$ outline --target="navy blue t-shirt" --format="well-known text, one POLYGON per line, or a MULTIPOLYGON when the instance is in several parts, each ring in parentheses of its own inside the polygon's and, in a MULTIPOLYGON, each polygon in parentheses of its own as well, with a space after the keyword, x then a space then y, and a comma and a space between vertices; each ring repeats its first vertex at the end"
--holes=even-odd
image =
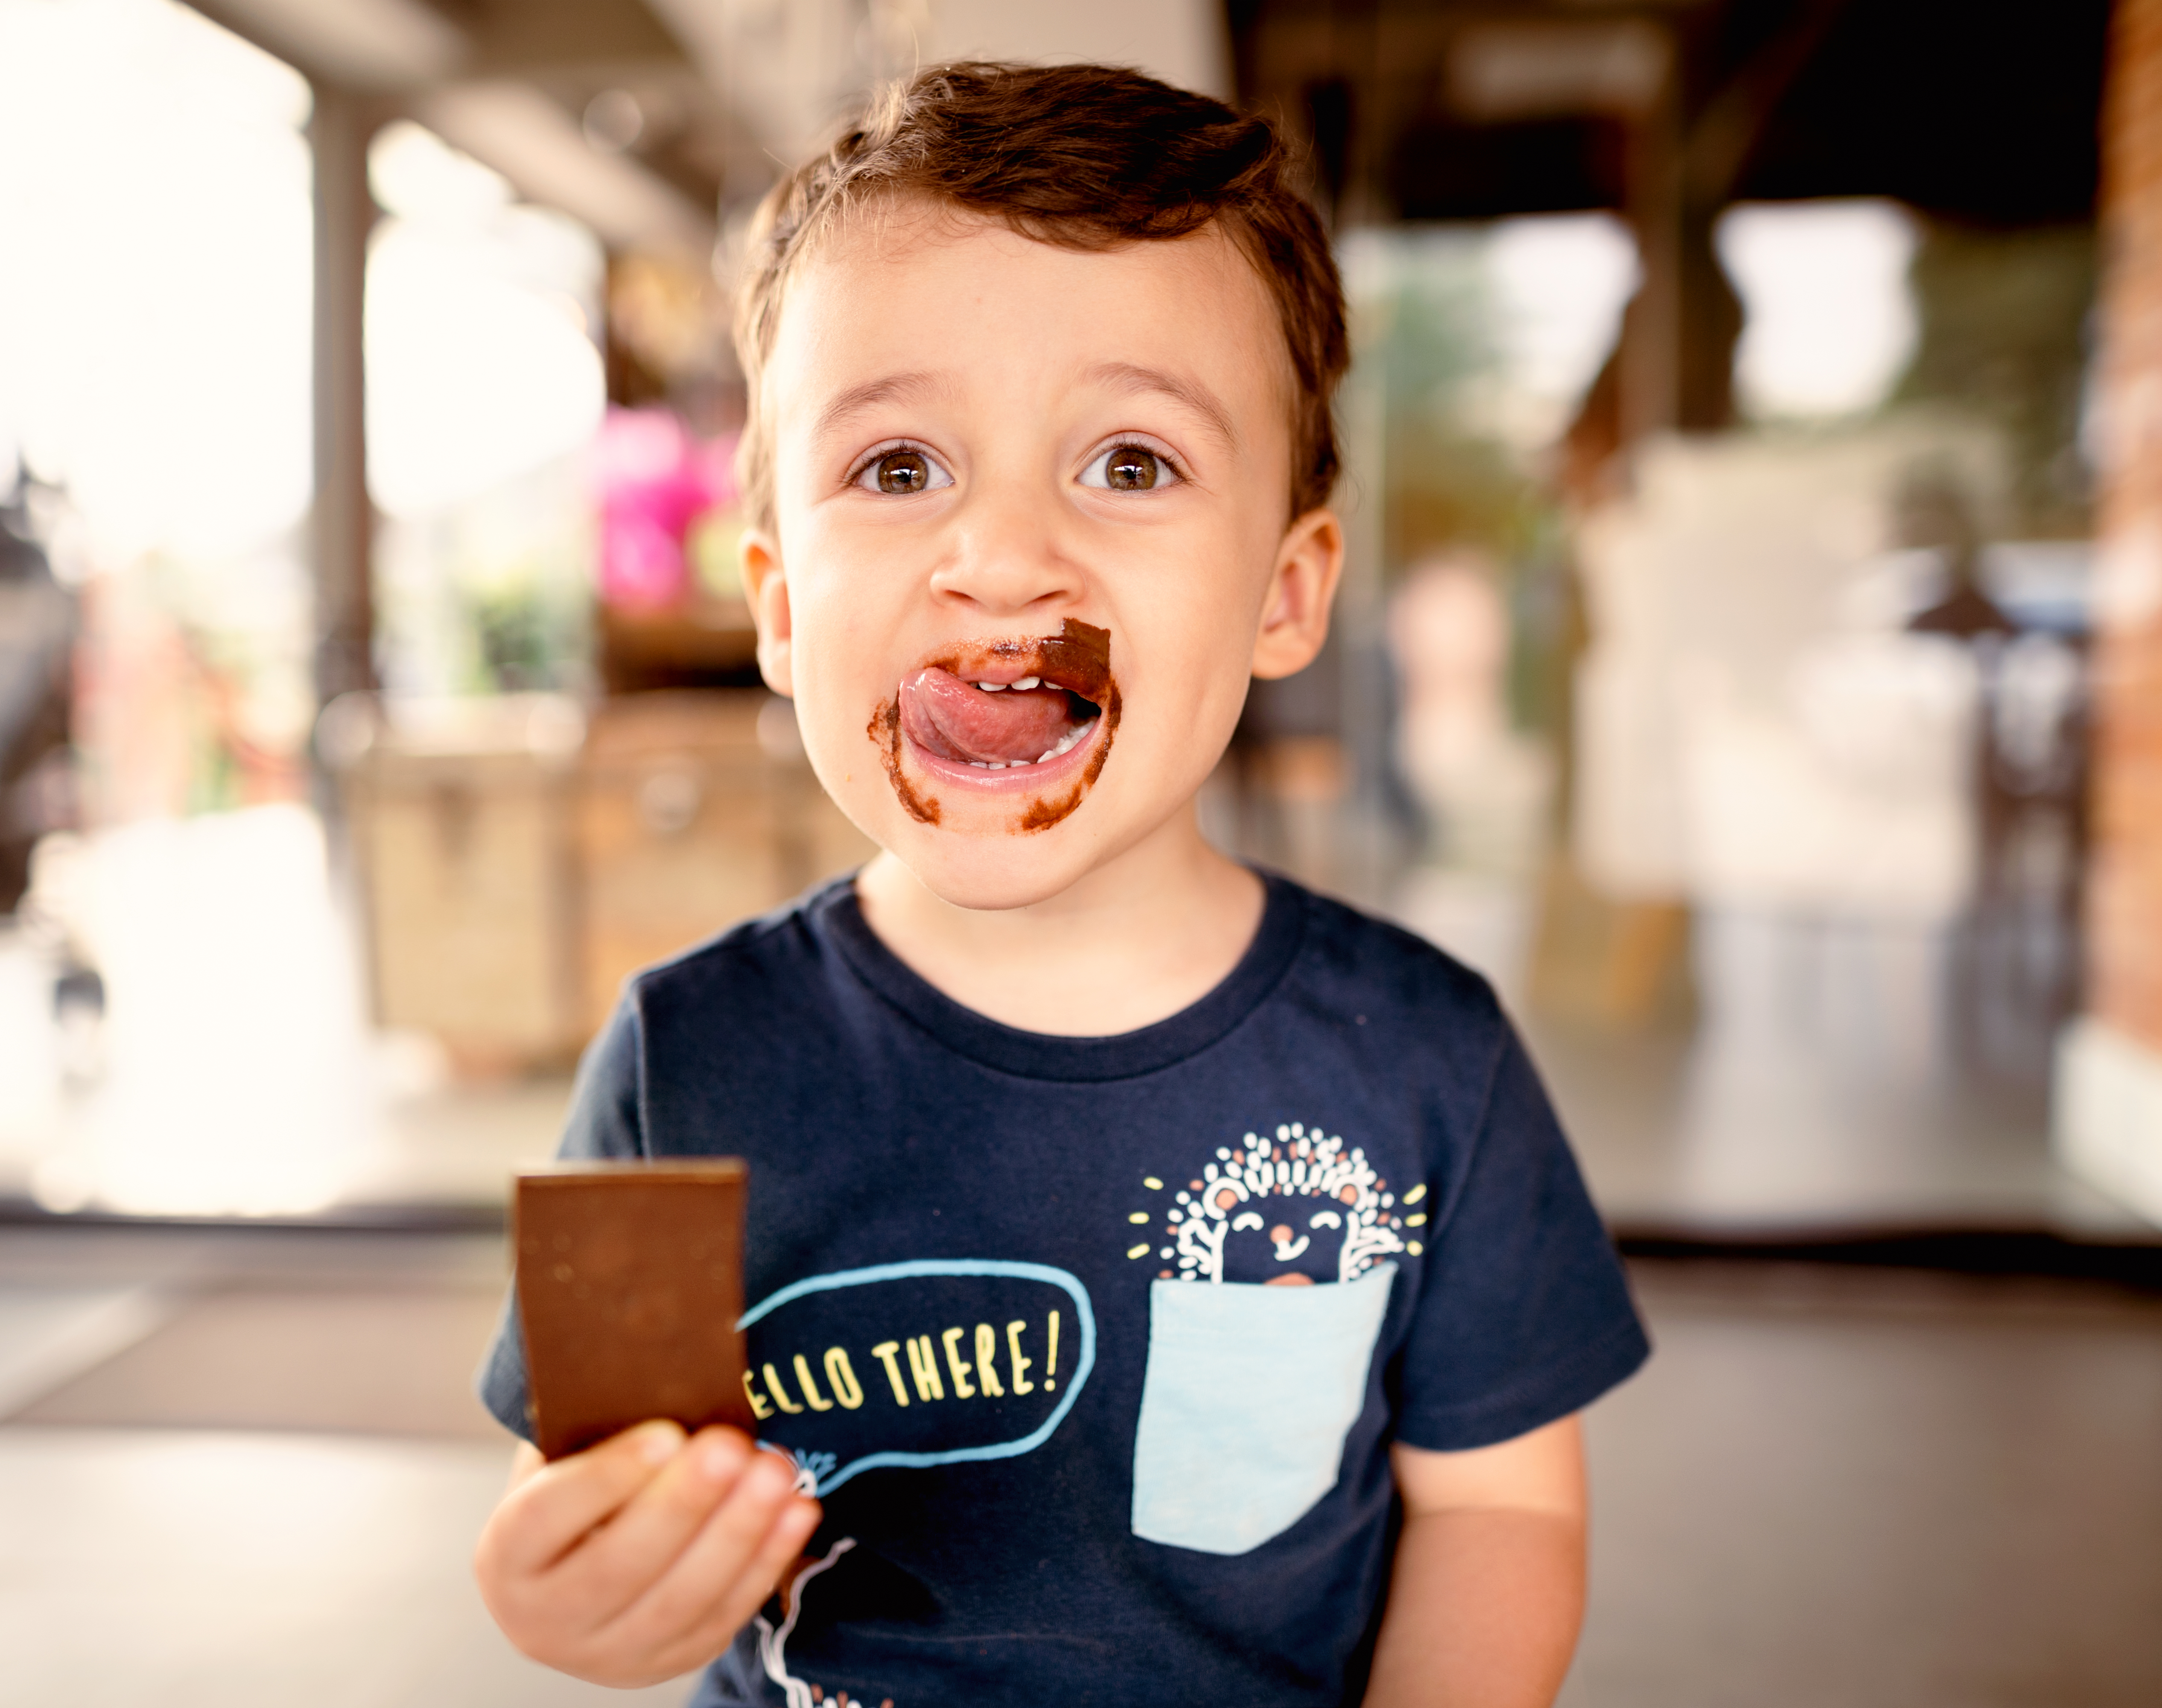
MULTIPOLYGON (((790 1615, 775 1601, 708 1674, 697 1702, 781 1704, 847 1697, 868 1705, 1314 1705, 1356 1701, 1386 1585, 1394 1524, 1389 1444, 1447 1451, 1502 1441, 1576 1410, 1634 1371, 1648 1351, 1619 1267, 1533 1069, 1484 981, 1423 941, 1272 876, 1258 934, 1230 976, 1190 1009, 1132 1033, 1082 1039, 1017 1032, 950 1001, 906 969, 868 929, 847 880, 639 976, 583 1065, 562 1149, 567 1157, 743 1156, 750 1164, 745 1319, 761 1439, 789 1452, 825 1507, 790 1615)), ((483 1397, 508 1428, 528 1433, 521 1337, 510 1319, 482 1372, 483 1397)))

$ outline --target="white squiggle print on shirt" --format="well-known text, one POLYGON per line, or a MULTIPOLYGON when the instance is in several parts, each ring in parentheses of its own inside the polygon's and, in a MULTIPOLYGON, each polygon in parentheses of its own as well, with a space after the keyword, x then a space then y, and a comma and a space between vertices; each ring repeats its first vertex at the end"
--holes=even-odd
POLYGON ((815 1700, 810 1684, 791 1678, 786 1667, 785 1648, 800 1615, 804 1591, 808 1581, 830 1568, 842 1554, 856 1546, 854 1538, 839 1538, 822 1559, 806 1567, 791 1582, 786 1601, 786 1614, 777 1630, 761 1615, 754 1618, 759 1632, 759 1649, 761 1664, 769 1678, 781 1687, 789 1708, 812 1708, 815 1700))

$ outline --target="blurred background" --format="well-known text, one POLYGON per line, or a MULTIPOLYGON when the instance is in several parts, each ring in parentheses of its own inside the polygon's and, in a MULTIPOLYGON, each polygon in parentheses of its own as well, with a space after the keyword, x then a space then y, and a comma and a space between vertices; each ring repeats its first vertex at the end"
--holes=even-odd
POLYGON ((2162 138, 2160 0, 0 0, 0 1700, 27 1704, 580 1704, 603 1696, 515 1658, 485 1622, 464 1564, 506 1455, 465 1385, 500 1295, 506 1170, 551 1149, 574 1061, 627 972, 859 863, 868 850, 804 765, 790 707, 759 687, 734 560, 740 383, 727 342, 728 293, 750 209, 877 80, 957 55, 1115 60, 1279 116, 1302 138, 1352 296, 1356 361, 1341 402, 1351 561, 1329 650, 1298 678, 1259 687, 1203 808, 1223 844, 1406 922, 1488 974, 1533 1043, 1662 1345, 1652 1368, 1591 1416, 1601 1505, 1590 1624, 1565 1704, 2149 1705, 2162 1700, 2162 138))

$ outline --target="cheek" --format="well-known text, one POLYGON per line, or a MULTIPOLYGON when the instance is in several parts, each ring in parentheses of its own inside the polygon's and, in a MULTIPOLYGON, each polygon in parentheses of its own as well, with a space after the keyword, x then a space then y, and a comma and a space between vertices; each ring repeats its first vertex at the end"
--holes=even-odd
POLYGON ((886 673, 880 665, 852 656, 846 640, 828 643, 818 651, 813 668, 798 672, 796 685, 797 724, 814 768, 830 787, 851 776, 877 770, 880 744, 870 727, 895 700, 898 682, 885 681, 886 673))
MULTIPOLYGON (((797 724, 821 776, 836 764, 844 771, 858 768, 856 748, 864 744, 863 727, 879 699, 893 692, 899 679, 885 681, 890 671, 878 638, 892 629, 860 598, 851 598, 846 582, 822 561, 816 572, 791 567, 791 668, 797 724)), ((805 554, 796 563, 819 561, 805 554)))
POLYGON ((838 528, 798 525, 781 534, 783 560, 788 566, 790 601, 799 676, 807 667, 817 674, 824 687, 844 689, 852 673, 872 667, 874 659, 882 661, 880 640, 893 633, 895 607, 906 598, 906 579, 890 551, 885 552, 838 528))
POLYGON ((1191 707, 1181 718, 1178 734, 1180 740, 1207 751, 1209 765, 1230 739, 1244 706, 1251 680, 1243 657, 1235 661, 1216 656, 1196 661, 1190 680, 1191 707))
POLYGON ((1147 618, 1165 642, 1149 677, 1192 723, 1192 733, 1227 735, 1246 699, 1251 678, 1251 652, 1264 598, 1275 540, 1272 535, 1261 547, 1252 540, 1211 540, 1161 566, 1156 585, 1177 590, 1169 598, 1143 593, 1147 618), (1190 566, 1213 561, 1222 567, 1214 576, 1196 576, 1190 566))

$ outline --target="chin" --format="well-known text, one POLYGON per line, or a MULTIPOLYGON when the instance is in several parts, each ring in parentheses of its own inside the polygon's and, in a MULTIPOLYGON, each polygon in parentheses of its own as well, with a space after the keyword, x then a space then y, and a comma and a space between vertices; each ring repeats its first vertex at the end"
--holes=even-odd
POLYGON ((1093 841, 1075 833, 1078 825, 1018 847, 1008 838, 965 838, 908 825, 884 844, 929 891, 950 906, 976 911, 1005 911, 1039 905, 1059 896, 1088 875, 1099 864, 1093 841))

